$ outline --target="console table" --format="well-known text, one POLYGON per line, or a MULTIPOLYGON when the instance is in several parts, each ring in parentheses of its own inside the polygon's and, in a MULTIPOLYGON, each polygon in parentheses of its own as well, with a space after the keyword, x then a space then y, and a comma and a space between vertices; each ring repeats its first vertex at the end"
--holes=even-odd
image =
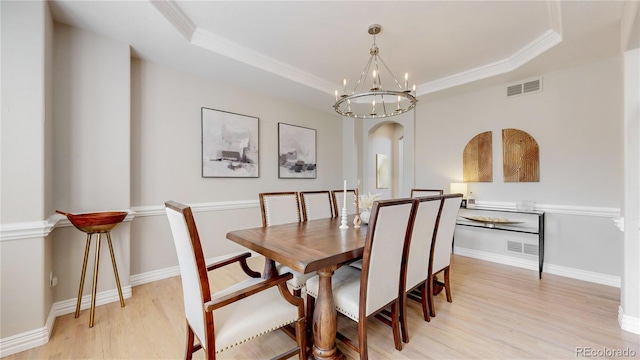
POLYGON ((462 226, 520 233, 538 235, 538 251, 539 277, 541 280, 544 258, 544 233, 545 213, 542 211, 520 211, 512 209, 507 209, 485 208, 478 207, 474 208, 461 208, 459 214, 456 224, 462 226))

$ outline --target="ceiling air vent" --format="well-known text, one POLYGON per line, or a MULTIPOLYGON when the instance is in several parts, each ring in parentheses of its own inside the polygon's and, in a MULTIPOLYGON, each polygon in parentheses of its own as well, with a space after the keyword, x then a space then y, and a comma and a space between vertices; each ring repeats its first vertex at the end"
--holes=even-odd
POLYGON ((539 78, 531 79, 513 84, 507 85, 507 97, 511 97, 525 94, 538 92, 542 91, 542 77, 539 78))

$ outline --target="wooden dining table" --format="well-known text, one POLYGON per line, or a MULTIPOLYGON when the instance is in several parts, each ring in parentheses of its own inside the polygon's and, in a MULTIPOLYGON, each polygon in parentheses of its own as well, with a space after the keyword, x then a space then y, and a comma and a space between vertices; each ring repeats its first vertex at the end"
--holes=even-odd
POLYGON ((266 260, 263 277, 267 278, 277 275, 275 264, 277 262, 301 273, 317 272, 319 279, 319 288, 313 315, 313 347, 309 358, 316 359, 344 359, 345 357, 336 346, 337 319, 332 290, 331 279, 334 271, 346 262, 362 257, 364 248, 367 226, 354 228, 352 224, 353 216, 349 216, 349 229, 340 229, 340 218, 332 218, 232 231, 226 234, 228 239, 265 256, 266 260))

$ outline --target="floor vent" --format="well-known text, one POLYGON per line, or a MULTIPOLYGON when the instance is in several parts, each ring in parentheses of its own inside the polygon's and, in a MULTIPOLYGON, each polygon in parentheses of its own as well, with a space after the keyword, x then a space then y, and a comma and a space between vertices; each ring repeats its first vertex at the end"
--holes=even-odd
POLYGON ((514 241, 508 240, 507 243, 507 251, 510 252, 528 255, 538 256, 538 244, 531 244, 514 241))
POLYGON ((525 242, 523 252, 524 254, 538 256, 538 245, 534 244, 526 244, 525 242))
POLYGON ((531 79, 513 84, 507 85, 507 97, 511 97, 531 93, 542 92, 542 79, 540 76, 539 78, 531 79))
POLYGON ((523 243, 519 242, 511 241, 507 241, 507 251, 521 253, 523 252, 523 243))

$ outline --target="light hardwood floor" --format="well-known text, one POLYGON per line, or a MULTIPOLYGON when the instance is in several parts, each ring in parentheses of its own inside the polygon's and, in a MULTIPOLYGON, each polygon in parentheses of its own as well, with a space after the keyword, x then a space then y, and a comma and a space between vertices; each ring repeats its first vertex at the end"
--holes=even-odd
MULTIPOLYGON (((547 274, 539 281, 536 272, 454 255, 451 274, 453 303, 447 303, 443 293, 436 297, 437 316, 427 323, 422 320, 419 305, 411 300, 408 309, 410 340, 401 351, 395 350, 390 328, 375 319, 369 321, 369 354, 372 359, 567 359, 578 357, 576 348, 607 349, 631 349, 640 360, 640 336, 621 330, 618 324, 619 289, 547 274)), ((95 328, 88 328, 88 309, 76 320, 71 313, 57 318, 50 341, 43 346, 10 356, 3 359, 179 359, 183 357, 185 325, 180 277, 168 279, 135 287, 125 308, 120 308, 117 302, 96 308, 95 328)), ((219 354, 220 359, 259 359, 268 358, 296 344, 280 330, 219 354)), ((238 266, 234 265, 210 274, 216 289, 244 278, 238 266)), ((339 330, 352 339, 357 339, 355 322, 339 317, 339 330)), ((357 359, 357 354, 339 342, 338 347, 351 359, 357 359)), ((253 268, 262 270, 263 258, 250 259, 253 268)), ((204 358, 201 350, 193 358, 204 358)))

